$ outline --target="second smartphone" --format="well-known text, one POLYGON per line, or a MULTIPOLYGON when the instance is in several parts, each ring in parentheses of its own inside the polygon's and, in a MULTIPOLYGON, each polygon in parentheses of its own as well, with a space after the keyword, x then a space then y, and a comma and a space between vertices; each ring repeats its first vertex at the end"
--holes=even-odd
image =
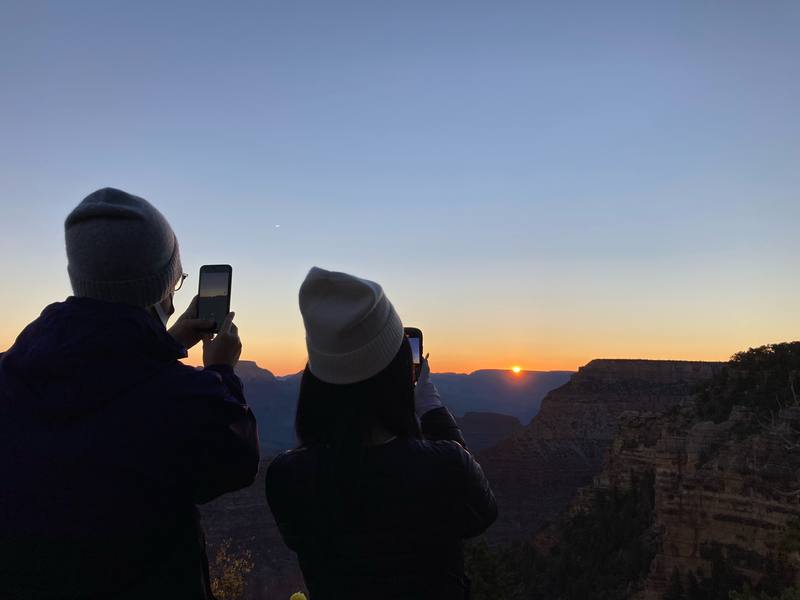
POLYGON ((414 379, 416 382, 419 378, 421 370, 421 359, 423 352, 422 337, 422 333, 420 329, 411 327, 404 328, 405 334, 408 339, 411 346, 413 363, 414 365, 414 379))

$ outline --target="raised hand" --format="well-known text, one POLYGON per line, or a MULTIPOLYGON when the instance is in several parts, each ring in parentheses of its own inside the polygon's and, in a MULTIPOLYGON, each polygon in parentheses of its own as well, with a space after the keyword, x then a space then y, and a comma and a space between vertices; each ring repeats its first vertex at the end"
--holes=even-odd
POLYGON ((232 322, 236 313, 230 312, 225 318, 220 326, 219 333, 212 339, 203 338, 203 362, 206 367, 214 365, 226 365, 233 367, 238 363, 242 348, 242 344, 238 334, 238 327, 232 322))
POLYGON ((430 379, 430 368, 428 360, 429 353, 424 358, 421 362, 420 376, 415 388, 415 412, 417 416, 421 418, 423 414, 429 411, 443 406, 438 390, 430 379))
POLYGON ((198 297, 195 295, 186 311, 182 314, 168 331, 172 337, 186 348, 189 349, 205 338, 211 339, 214 322, 210 320, 197 318, 197 307, 198 297))

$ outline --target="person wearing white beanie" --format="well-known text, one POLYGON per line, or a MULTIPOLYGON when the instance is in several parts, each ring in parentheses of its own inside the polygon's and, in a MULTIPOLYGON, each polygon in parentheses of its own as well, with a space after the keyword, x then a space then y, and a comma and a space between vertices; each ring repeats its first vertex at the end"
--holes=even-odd
POLYGON ((463 569, 462 539, 482 533, 497 517, 496 501, 478 463, 466 448, 461 432, 431 381, 427 356, 423 362, 420 379, 415 385, 411 349, 398 314, 379 283, 350 275, 312 267, 300 288, 299 305, 305 326, 308 363, 303 373, 295 423, 300 446, 273 459, 266 476, 266 497, 286 544, 297 554, 312 599, 364 598, 462 600, 468 596, 469 584, 463 569))
POLYGON ((333 272, 313 266, 300 288, 299 303, 306 330, 309 370, 322 381, 333 384, 349 384, 368 379, 383 370, 396 355, 404 339, 404 331, 402 321, 379 284, 343 273, 333 272))

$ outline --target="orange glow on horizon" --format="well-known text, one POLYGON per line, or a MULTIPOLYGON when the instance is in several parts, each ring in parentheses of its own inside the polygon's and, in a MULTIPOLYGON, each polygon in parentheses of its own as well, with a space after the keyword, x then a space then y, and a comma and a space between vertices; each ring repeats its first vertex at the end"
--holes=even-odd
MULTIPOLYGON (((474 356, 459 355, 456 349, 451 354, 438 348, 435 353, 431 351, 431 368, 434 373, 468 373, 485 369, 505 371, 516 377, 527 371, 576 371, 594 359, 641 359, 660 360, 727 361, 732 353, 697 352, 693 354, 664 351, 635 352, 591 350, 577 354, 555 352, 551 355, 532 355, 524 357, 525 370, 501 351, 494 355, 474 356), (519 367, 519 372, 515 371, 514 367, 519 367)), ((255 361, 259 367, 269 370, 278 377, 297 373, 305 369, 306 357, 299 348, 290 354, 277 352, 268 348, 262 348, 249 352, 246 347, 241 360, 255 361)), ((202 352, 199 345, 190 352, 187 364, 202 365, 202 352)), ((520 358, 520 352, 515 349, 516 358, 520 358)))
MULTIPOLYGON (((508 331, 487 322, 482 324, 483 329, 450 329, 420 322, 429 334, 425 351, 430 353, 431 370, 435 373, 469 373, 479 370, 503 370, 512 377, 520 377, 524 372, 576 371, 594 359, 639 359, 662 360, 724 361, 738 351, 767 343, 796 339, 797 335, 787 334, 784 327, 776 327, 775 331, 733 330, 706 336, 674 334, 667 335, 659 331, 593 330, 589 328, 575 331, 573 326, 564 326, 556 330, 508 331), (515 365, 521 367, 518 374, 514 370, 515 365)), ((279 377, 301 372, 306 365, 306 350, 301 323, 289 324, 284 328, 277 326, 267 333, 259 321, 243 319, 242 325, 244 350, 241 359, 253 361, 279 377)), ((0 352, 7 350, 24 326, 35 318, 35 314, 14 313, 17 319, 0 328, 0 352)), ((186 363, 192 365, 202 365, 202 348, 199 343, 190 353, 186 363)))

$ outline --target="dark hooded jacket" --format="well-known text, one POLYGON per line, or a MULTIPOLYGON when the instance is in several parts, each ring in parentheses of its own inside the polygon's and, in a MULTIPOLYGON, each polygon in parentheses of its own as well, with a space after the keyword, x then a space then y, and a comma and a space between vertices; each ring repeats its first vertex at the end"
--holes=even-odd
POLYGON ((498 506, 480 466, 464 447, 462 434, 446 407, 427 412, 420 421, 425 439, 399 438, 365 449, 357 464, 338 465, 330 450, 322 446, 303 447, 283 453, 272 461, 266 475, 266 497, 287 546, 296 552, 312 600, 463 600, 469 596, 469 583, 464 572, 462 540, 483 533, 496 519, 498 506))
POLYGON ((142 309, 83 298, 73 298, 49 306, 20 335, 0 361, 0 597, 27 599, 164 598, 205 599, 211 597, 204 540, 195 505, 251 484, 257 472, 259 457, 255 418, 245 403, 241 383, 229 366, 218 366, 199 370, 180 363, 187 351, 167 333, 161 323, 142 309))

